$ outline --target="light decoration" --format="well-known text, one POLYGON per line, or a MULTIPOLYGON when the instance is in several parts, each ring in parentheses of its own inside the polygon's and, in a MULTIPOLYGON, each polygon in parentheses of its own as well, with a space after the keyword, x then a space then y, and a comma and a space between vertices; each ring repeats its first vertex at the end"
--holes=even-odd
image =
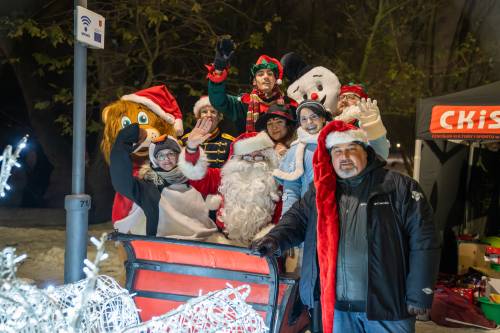
POLYGON ((14 248, 6 247, 0 254, 0 332, 25 333, 41 333, 52 332, 56 333, 71 332, 67 324, 62 313, 44 291, 20 279, 17 279, 15 274, 19 263, 26 258, 26 255, 16 256, 14 248))
POLYGON ((86 267, 82 268, 87 278, 80 281, 47 290, 50 296, 62 311, 65 316, 67 321, 74 332, 119 332, 124 328, 129 326, 138 324, 140 321, 134 302, 127 290, 120 287, 116 281, 110 277, 98 274, 100 263, 108 258, 108 254, 105 251, 105 243, 107 235, 104 233, 99 240, 93 237, 90 240, 97 250, 96 258, 93 262, 88 259, 83 260, 86 267))
POLYGON ((0 171, 0 197, 5 197, 5 191, 10 190, 11 187, 7 184, 7 182, 11 174, 11 170, 13 166, 20 167, 21 165, 16 161, 19 159, 22 149, 26 147, 27 141, 29 136, 25 135, 19 142, 16 147, 14 153, 12 153, 12 145, 7 145, 4 150, 2 156, 0 156, 0 160, 2 164, 0 171))
POLYGON ((15 276, 18 264, 25 259, 27 255, 15 256, 15 248, 6 248, 0 254, 0 332, 25 333, 86 333, 109 332, 121 332, 125 327, 138 324, 139 319, 135 305, 128 291, 122 288, 110 277, 98 275, 98 268, 100 263, 108 257, 103 248, 106 236, 104 233, 100 240, 91 237, 91 241, 97 248, 97 254, 93 263, 88 259, 84 261, 85 266, 84 271, 87 278, 75 283, 63 285, 59 287, 50 287, 46 290, 40 289, 23 281, 15 276))
POLYGON ((149 322, 141 323, 132 297, 127 290, 120 287, 117 282, 108 276, 98 275, 100 263, 107 258, 104 245, 107 234, 103 234, 99 240, 91 237, 91 242, 98 248, 94 262, 87 259, 84 261, 86 278, 78 282, 45 289, 40 289, 16 277, 17 266, 27 255, 15 256, 15 248, 5 248, 0 254, 0 332, 17 333, 95 333, 99 332, 128 333, 201 333, 207 332, 220 333, 265 333, 269 331, 262 318, 245 300, 250 294, 250 285, 244 285, 234 288, 228 284, 226 289, 212 292, 200 296, 161 316, 152 318, 149 322))
POLYGON ((250 285, 244 285, 234 288, 228 284, 227 288, 219 291, 211 292, 205 295, 194 298, 177 308, 159 317, 154 317, 149 321, 137 326, 126 329, 123 333, 148 333, 152 332, 173 333, 200 333, 204 332, 231 333, 263 333, 269 331, 264 322, 262 317, 249 305, 244 300, 250 295, 250 285))

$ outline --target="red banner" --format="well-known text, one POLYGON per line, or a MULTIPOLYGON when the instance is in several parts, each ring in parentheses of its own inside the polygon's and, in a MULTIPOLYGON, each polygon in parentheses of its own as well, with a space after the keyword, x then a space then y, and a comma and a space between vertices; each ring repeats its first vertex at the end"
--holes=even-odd
POLYGON ((472 138, 485 139, 497 139, 500 135, 500 106, 463 106, 441 105, 437 105, 432 108, 432 115, 429 128, 432 138, 455 139, 468 139, 472 138))

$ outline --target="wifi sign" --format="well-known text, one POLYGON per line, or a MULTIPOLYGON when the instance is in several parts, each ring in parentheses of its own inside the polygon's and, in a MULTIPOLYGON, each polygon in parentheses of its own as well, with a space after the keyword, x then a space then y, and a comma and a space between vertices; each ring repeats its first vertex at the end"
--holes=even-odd
POLYGON ((84 24, 84 31, 87 32, 87 28, 90 24, 91 23, 91 19, 87 16, 83 15, 82 17, 81 15, 81 19, 83 26, 84 24))
MULTIPOLYGON (((82 6, 76 6, 75 21, 75 35, 76 41, 87 46, 91 48, 104 49, 105 29, 105 18, 101 15, 90 10, 82 6)), ((0 0, 0 4, 1 2, 4 0, 0 0)))

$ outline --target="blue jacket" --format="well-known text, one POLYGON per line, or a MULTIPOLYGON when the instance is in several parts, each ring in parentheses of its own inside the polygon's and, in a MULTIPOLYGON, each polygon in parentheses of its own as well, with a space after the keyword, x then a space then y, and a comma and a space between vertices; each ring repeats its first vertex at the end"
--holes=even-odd
MULTIPOLYGON (((283 202, 282 215, 297 201, 305 194, 308 189, 310 184, 313 180, 313 170, 312 163, 314 152, 317 146, 317 138, 320 133, 313 135, 309 134, 299 127, 297 131, 298 139, 292 143, 290 148, 280 163, 279 168, 275 170, 273 174, 278 181, 283 185, 283 202)), ((384 134, 383 136, 369 142, 369 145, 373 148, 375 152, 385 160, 389 157, 389 142, 384 134)))

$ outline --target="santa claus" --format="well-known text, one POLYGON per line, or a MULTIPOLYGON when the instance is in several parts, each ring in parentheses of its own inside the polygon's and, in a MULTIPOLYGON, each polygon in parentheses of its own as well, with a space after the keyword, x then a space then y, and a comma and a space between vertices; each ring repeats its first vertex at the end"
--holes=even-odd
POLYGON ((208 168, 206 155, 199 147, 210 135, 211 119, 200 119, 189 136, 186 146, 181 153, 179 160, 179 166, 185 176, 192 180, 191 185, 203 193, 210 193, 214 195, 206 200, 210 210, 217 210, 217 225, 229 239, 246 246, 257 236, 259 237, 267 232, 279 219, 281 212, 281 197, 278 186, 271 173, 277 166, 277 157, 273 148, 274 143, 265 132, 251 132, 242 134, 231 144, 230 157, 222 169, 208 168))

